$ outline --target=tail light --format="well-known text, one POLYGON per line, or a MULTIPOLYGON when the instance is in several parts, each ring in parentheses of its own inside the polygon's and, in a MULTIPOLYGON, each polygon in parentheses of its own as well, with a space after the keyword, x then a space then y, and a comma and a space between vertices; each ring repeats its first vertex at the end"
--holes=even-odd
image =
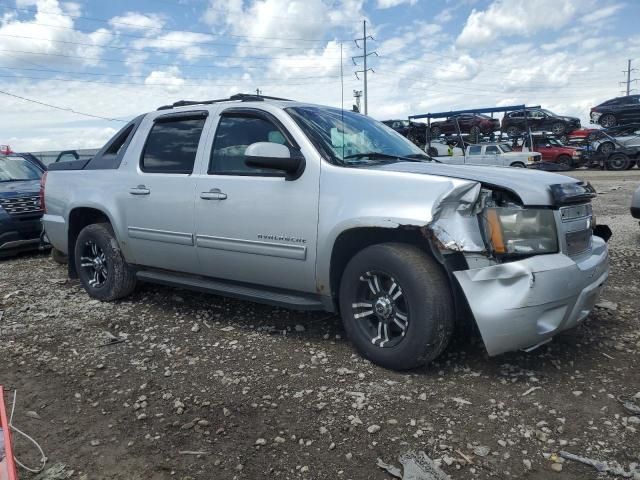
POLYGON ((39 196, 41 209, 42 209, 44 213, 46 213, 45 196, 45 189, 47 174, 46 170, 41 178, 40 183, 39 196))

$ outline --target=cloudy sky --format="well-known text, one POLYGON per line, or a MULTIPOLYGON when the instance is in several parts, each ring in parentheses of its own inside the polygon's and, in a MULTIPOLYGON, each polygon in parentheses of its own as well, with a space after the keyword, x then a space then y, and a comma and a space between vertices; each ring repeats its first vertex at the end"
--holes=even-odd
POLYGON ((362 53, 352 39, 362 36, 362 22, 366 18, 378 57, 370 56, 369 114, 378 119, 402 118, 406 115, 462 108, 517 104, 540 105, 563 114, 579 116, 587 124, 589 108, 606 99, 620 95, 627 59, 635 57, 640 79, 640 34, 637 28, 640 4, 635 0, 123 0, 104 1, 0 0, 0 101, 0 144, 9 144, 18 151, 100 147, 127 119, 176 100, 221 98, 237 92, 256 92, 340 107, 343 91, 345 107, 351 108, 354 89, 363 89, 351 57, 362 53), (60 107, 64 110, 24 100, 16 96, 60 107), (341 48, 344 86, 341 90, 341 48))

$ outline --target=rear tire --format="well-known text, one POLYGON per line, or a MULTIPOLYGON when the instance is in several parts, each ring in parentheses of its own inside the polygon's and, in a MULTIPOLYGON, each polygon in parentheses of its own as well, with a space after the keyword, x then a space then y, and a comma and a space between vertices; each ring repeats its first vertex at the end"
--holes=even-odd
POLYGON ((617 125, 617 120, 614 114, 606 114, 601 117, 599 121, 600 125, 604 128, 609 128, 613 127, 617 125))
POLYGON ((608 170, 617 171, 627 170, 630 164, 630 159, 625 155, 621 153, 617 153, 610 156, 606 161, 606 166, 608 170))
POLYGON ((562 135, 565 133, 566 129, 566 125, 562 123, 559 122, 552 125, 552 133, 555 135, 562 135))
POLYGON ((76 242, 74 256, 75 265, 80 281, 84 288, 91 297, 104 301, 110 301, 127 296, 135 289, 136 281, 135 272, 125 261, 112 228, 108 223, 90 224, 81 230, 76 242))
POLYGON ((453 330, 455 319, 451 290, 446 275, 438 264, 423 251, 412 245, 397 243, 385 243, 368 247, 356 254, 347 265, 340 283, 340 306, 342 319, 348 336, 361 355, 379 366, 396 370, 406 370, 427 364, 441 354, 448 344, 453 330))
POLYGON ((437 138, 441 134, 441 130, 440 127, 431 127, 431 131, 430 129, 431 134, 431 138, 437 138))

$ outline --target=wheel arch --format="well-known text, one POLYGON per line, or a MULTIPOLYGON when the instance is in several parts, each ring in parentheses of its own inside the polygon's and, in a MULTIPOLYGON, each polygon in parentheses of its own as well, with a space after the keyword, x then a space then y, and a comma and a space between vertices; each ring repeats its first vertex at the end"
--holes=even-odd
POLYGON ((434 242, 439 242, 427 227, 422 227, 415 225, 402 225, 395 228, 372 226, 355 227, 344 230, 335 239, 331 253, 329 275, 329 289, 331 301, 336 311, 338 310, 338 300, 341 278, 348 263, 358 252, 370 246, 382 243, 402 243, 414 245, 436 260, 442 267, 449 281, 457 312, 462 312, 468 309, 466 299, 453 275, 453 271, 469 268, 462 252, 451 252, 447 255, 442 255, 434 242))
MULTIPOLYGON (((67 253, 69 258, 72 259, 74 255, 76 242, 79 234, 82 229, 89 225, 97 223, 108 223, 113 227, 113 223, 109 215, 99 208, 91 207, 76 207, 69 211, 67 224, 68 226, 68 233, 67 253)), ((75 261, 68 261, 68 270, 70 278, 77 278, 77 272, 75 266, 75 261)))

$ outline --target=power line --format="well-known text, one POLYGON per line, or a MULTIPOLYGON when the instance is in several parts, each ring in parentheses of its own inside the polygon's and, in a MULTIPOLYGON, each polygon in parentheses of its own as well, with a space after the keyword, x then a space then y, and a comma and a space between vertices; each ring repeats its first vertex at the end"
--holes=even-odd
MULTIPOLYGON (((119 74, 111 73, 89 72, 81 72, 69 71, 46 68, 37 68, 15 67, 0 66, 0 69, 16 71, 30 71, 43 72, 56 73, 70 75, 82 75, 99 76, 124 78, 141 78, 146 79, 150 75, 119 74)), ((322 76, 292 77, 287 77, 287 80, 314 80, 320 78, 339 78, 338 75, 326 75, 322 76)), ((211 77, 180 76, 184 80, 212 80, 211 77)), ((47 79, 49 77, 43 77, 43 79, 47 79)))
MULTIPOLYGON (((93 56, 84 56, 72 55, 44 52, 36 52, 17 50, 0 49, 0 52, 25 54, 69 58, 84 60, 94 60, 104 62, 110 62, 130 64, 155 65, 162 66, 174 66, 192 68, 228 68, 209 65, 199 65, 159 62, 128 60, 112 59, 93 56)), ((215 58, 231 58, 257 60, 293 60, 293 58, 284 56, 282 57, 260 57, 248 56, 244 57, 234 56, 229 56, 222 55, 215 58)), ((310 69, 315 67, 306 67, 310 69)))
MULTIPOLYGON (((117 85, 128 85, 144 87, 155 87, 159 86, 166 87, 235 87, 242 83, 258 81, 255 79, 248 80, 240 79, 233 83, 202 83, 198 84, 190 83, 155 83, 117 82, 94 80, 45 77, 26 76, 6 75, 0 74, 0 78, 24 79, 33 80, 65 82, 72 82, 98 84, 117 85)), ((261 85, 274 87, 281 86, 310 86, 320 84, 332 84, 340 81, 340 77, 331 77, 333 81, 320 82, 316 81, 300 83, 290 83, 279 81, 276 83, 261 83, 261 85)))
POLYGON ((374 38, 366 33, 366 20, 363 20, 363 37, 354 40, 354 42, 358 48, 361 48, 357 41, 363 41, 363 55, 356 56, 352 57, 353 64, 357 66, 356 58, 362 58, 364 63, 363 70, 354 71, 355 75, 359 80, 358 73, 363 73, 364 79, 364 114, 367 115, 368 113, 367 80, 368 71, 375 73, 373 69, 367 67, 367 60, 370 55, 374 55, 378 56, 378 53, 376 51, 370 52, 367 51, 367 40, 369 39, 374 40, 374 38))
POLYGON ((126 121, 114 118, 103 117, 98 115, 90 114, 78 111, 68 107, 62 107, 50 104, 36 100, 24 97, 0 90, 0 94, 2 94, 19 99, 25 101, 37 104, 59 110, 84 116, 105 120, 112 121, 116 121, 126 123, 126 121))
MULTIPOLYGON (((266 49, 305 51, 315 48, 319 48, 336 50, 340 47, 293 47, 273 46, 249 45, 237 43, 221 43, 205 41, 182 40, 173 38, 154 38, 142 35, 127 34, 120 32, 116 32, 104 31, 103 34, 115 37, 123 37, 132 38, 140 40, 165 42, 182 44, 187 47, 196 46, 233 47, 241 47, 246 46, 251 48, 266 49)), ((68 30, 88 35, 96 32, 83 30, 76 27, 69 27, 58 25, 47 24, 39 22, 29 22, 30 24, 53 28, 68 30)), ((198 35, 207 35, 194 32, 182 31, 181 33, 194 33, 198 35)), ((42 40, 54 41, 50 39, 39 39, 42 40)), ((95 44, 89 44, 93 46, 100 46, 95 44)), ((2 34, 8 36, 10 35, 2 34)))
MULTIPOLYGON (((327 39, 292 38, 290 37, 271 37, 244 35, 226 33, 224 34, 217 34, 205 31, 172 29, 161 27, 143 26, 134 23, 114 21, 96 17, 92 17, 55 12, 38 9, 34 10, 25 8, 13 7, 6 5, 0 4, 0 8, 22 12, 35 14, 39 13, 64 17, 83 20, 87 20, 112 25, 120 25, 135 28, 141 30, 155 30, 168 32, 187 33, 195 33, 215 37, 226 37, 273 40, 303 41, 308 42, 323 42, 327 39)), ((261 15, 265 17, 276 18, 291 19, 291 16, 283 16, 261 15)), ((353 25, 353 22, 347 22, 341 23, 339 22, 334 25, 353 25)), ((208 8, 213 10, 228 13, 228 10, 208 8)), ((140 14, 146 17, 151 18, 144 14, 140 14)))

